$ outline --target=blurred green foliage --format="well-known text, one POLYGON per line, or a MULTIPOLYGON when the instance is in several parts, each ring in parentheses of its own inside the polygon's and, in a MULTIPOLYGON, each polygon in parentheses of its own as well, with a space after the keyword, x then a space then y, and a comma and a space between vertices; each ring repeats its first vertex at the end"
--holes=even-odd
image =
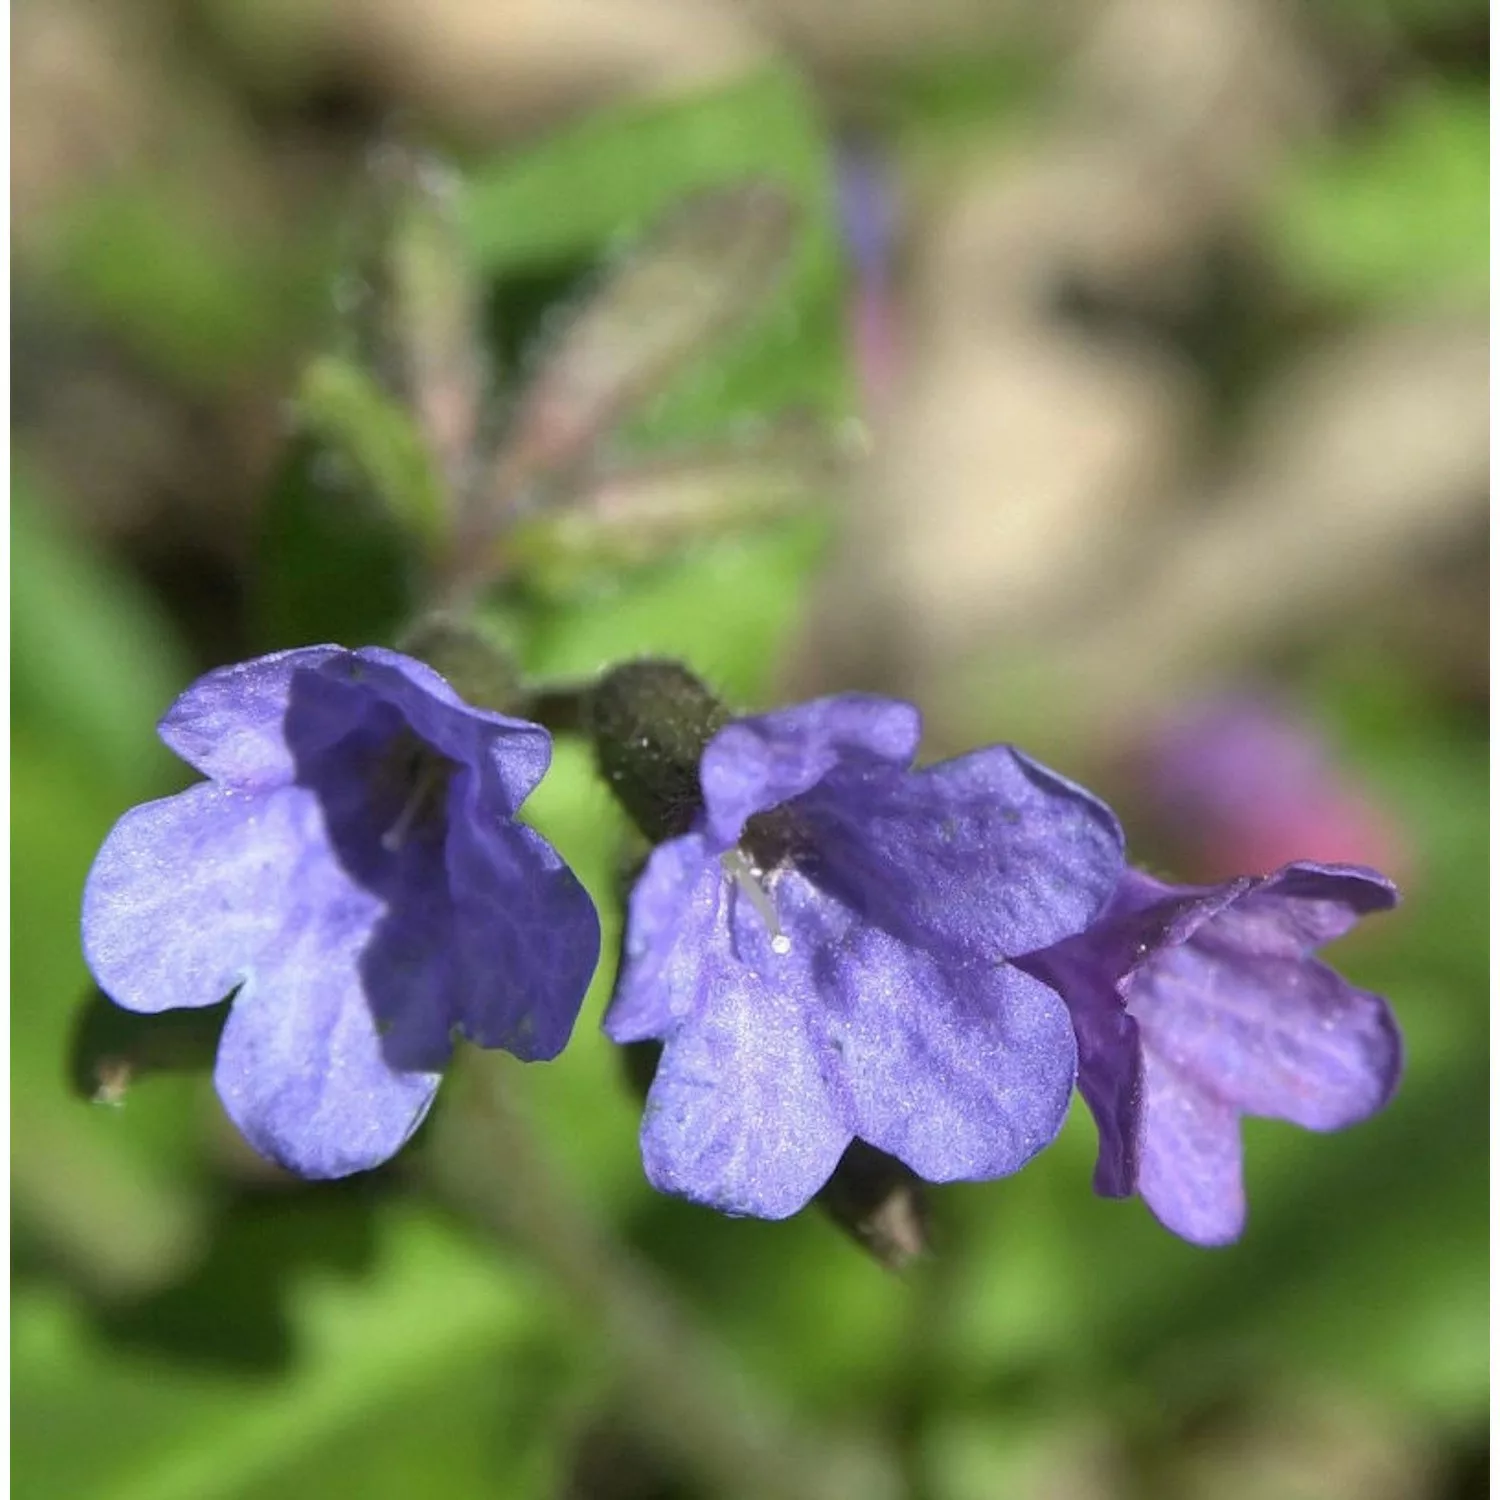
POLYGON ((1290 272, 1317 293, 1351 304, 1441 300, 1463 304, 1482 301, 1488 286, 1489 93, 1480 87, 1451 85, 1412 93, 1359 136, 1291 163, 1271 217, 1274 238, 1290 272))
POLYGON ((80 201, 60 230, 52 269, 60 293, 80 308, 110 323, 124 342, 161 368, 198 382, 219 381, 233 370, 274 356, 318 309, 318 275, 326 263, 321 248, 294 257, 265 234, 246 234, 241 226, 227 225, 195 186, 191 194, 169 181, 149 179, 120 184, 80 201))
POLYGON ((776 73, 729 89, 684 113, 681 106, 656 105, 632 114, 628 122, 607 111, 515 162, 477 164, 472 176, 468 209, 479 263, 493 275, 526 279, 554 268, 598 265, 623 249, 667 209, 695 190, 750 177, 765 178, 790 191, 804 212, 793 260, 772 309, 645 411, 631 436, 644 442, 696 439, 794 407, 826 411, 849 399, 850 388, 842 351, 840 305, 842 279, 830 197, 832 167, 818 120, 799 81, 776 73))
MULTIPOLYGON (((631 1246, 655 1265, 744 1367, 811 1425, 832 1421, 909 1443, 932 1495, 1000 1495, 1029 1464, 1113 1430, 1127 1446, 1168 1438, 1210 1405, 1270 1386, 1344 1391, 1370 1418, 1438 1437, 1476 1433, 1486 1404, 1485 939, 1480 923, 1486 792, 1481 736, 1460 710, 1389 663, 1330 654, 1304 683, 1418 840, 1420 871, 1409 906, 1342 949, 1349 975, 1392 996, 1408 1033, 1410 1078, 1390 1112, 1348 1135, 1320 1139, 1275 1126, 1250 1130, 1251 1231, 1238 1247, 1209 1254, 1174 1241, 1140 1207, 1091 1197, 1092 1125, 1077 1111, 1057 1145, 1015 1179, 940 1195, 937 1259, 901 1281, 882 1272, 812 1213, 782 1225, 731 1221, 652 1195, 639 1173, 634 1103, 596 1023, 611 985, 622 825, 579 748, 565 744, 527 812, 576 866, 605 915, 606 957, 572 1046, 558 1063, 506 1074, 575 1191, 631 1246)), ((204 1078, 148 1077, 116 1109, 76 1098, 68 1087, 70 1032, 89 989, 77 942, 78 897, 92 853, 121 810, 180 785, 181 770, 152 742, 151 723, 191 675, 183 642, 123 570, 53 524, 41 495, 25 485, 13 496, 13 1186, 17 1251, 12 1333, 14 1482, 18 1496, 142 1500, 322 1496, 520 1496, 556 1493, 577 1435, 610 1395, 610 1355, 573 1322, 539 1272, 427 1199, 400 1163, 360 1184, 300 1188, 247 1180, 204 1078)), ((683 191, 757 172, 790 187, 805 215, 795 263, 762 316, 683 375, 624 435, 635 449, 719 435, 788 407, 836 417, 849 399, 840 332, 841 287, 823 128, 800 85, 778 74, 707 99, 601 115, 524 153, 471 164, 471 240, 498 297, 603 263, 683 191)), ((1418 100, 1344 155, 1302 163, 1282 210, 1287 253, 1317 288, 1339 300, 1473 286, 1483 106, 1465 94, 1418 100)), ((697 547, 689 559, 559 603, 507 602, 494 613, 532 673, 575 676, 637 651, 683 653, 735 702, 757 703, 820 552, 825 527, 815 519, 697 547)), ((376 509, 327 479, 305 439, 269 501, 257 616, 261 647, 392 633, 406 600, 400 562, 376 509)), ((234 321, 251 296, 174 239, 157 270, 192 260, 195 280, 92 284, 182 358, 237 357, 254 330, 234 321)), ((962 69, 943 109, 960 117, 972 107, 972 68, 962 69)))

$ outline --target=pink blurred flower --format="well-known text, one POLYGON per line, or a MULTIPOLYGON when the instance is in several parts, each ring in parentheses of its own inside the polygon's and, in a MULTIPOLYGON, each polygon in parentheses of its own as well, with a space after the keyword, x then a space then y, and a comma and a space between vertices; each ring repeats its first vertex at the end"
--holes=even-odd
POLYGON ((1390 810, 1341 763, 1321 732, 1291 705, 1263 694, 1235 693, 1204 699, 1189 705, 1157 727, 1132 761, 1145 813, 1155 819, 1191 877, 1210 881, 1247 873, 1267 874, 1295 860, 1354 863, 1388 870, 1409 881, 1411 861, 1408 842, 1390 810))
POLYGON ((837 144, 835 155, 839 213, 846 255, 853 277, 845 312, 853 360, 867 409, 878 410, 890 393, 898 366, 896 312, 892 273, 896 210, 890 161, 877 145, 863 138, 850 136, 837 144))

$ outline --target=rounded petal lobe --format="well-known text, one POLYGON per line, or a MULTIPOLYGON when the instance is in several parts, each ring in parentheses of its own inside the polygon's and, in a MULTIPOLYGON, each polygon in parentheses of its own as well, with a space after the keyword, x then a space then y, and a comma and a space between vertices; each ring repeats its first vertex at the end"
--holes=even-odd
POLYGON ((1239 1117, 1233 1106, 1204 1090, 1148 1050, 1144 1058, 1146 1103, 1139 1178, 1139 1194, 1165 1228, 1193 1243, 1211 1247, 1231 1243, 1243 1232, 1246 1216, 1239 1117))
MULTIPOLYGON (((298 760, 287 739, 285 722, 296 678, 313 675, 328 662, 348 653, 331 644, 284 651, 213 670, 193 683, 171 706, 158 725, 158 733, 172 751, 203 774, 224 785, 250 791, 265 790, 295 779, 298 760)), ((309 733, 327 743, 341 731, 343 715, 336 707, 332 715, 309 715, 309 733)))
POLYGON ((1161 946, 1152 948, 1121 985, 1130 1011, 1140 1024, 1144 1045, 1243 1113, 1285 1119, 1309 1129, 1334 1130, 1363 1119, 1387 1103, 1398 1081, 1402 1062, 1399 1033, 1385 1000, 1349 984, 1310 954, 1315 947, 1347 931, 1361 915, 1394 905, 1396 890, 1384 877, 1361 867, 1300 863, 1260 879, 1243 879, 1193 893, 1161 934, 1161 946))
POLYGON ((1200 1244, 1224 1243, 1238 1236, 1245 1216, 1238 1120, 1245 1114, 1284 1119, 1314 1130, 1334 1130, 1363 1119, 1388 1101, 1402 1069, 1400 1036, 1385 1000, 1352 986, 1310 955, 1317 945, 1343 933, 1363 914, 1393 905, 1396 889, 1374 870, 1303 862, 1264 877, 1244 877, 1207 887, 1173 887, 1128 869, 1102 918, 1082 934, 1021 961, 1058 989, 1068 1002, 1080 1043, 1080 1086, 1100 1126, 1101 1149, 1095 1188, 1104 1193, 1130 1189, 1129 1133, 1132 1060, 1136 1071, 1135 1140, 1138 1188, 1167 1227, 1200 1244))
MULTIPOLYGON (((1389 1101, 1402 1067, 1399 1034, 1384 999, 1349 984, 1330 968, 1312 959, 1225 952, 1207 942, 1195 941, 1163 952, 1136 974, 1128 991, 1129 1009, 1140 1025, 1145 1046, 1168 1060, 1178 1072, 1195 1077, 1239 1112, 1287 1120, 1312 1130, 1332 1131, 1366 1118, 1389 1101)), ((1212 936, 1212 924, 1199 935, 1212 936)))
MULTIPOLYGON (((260 796, 204 782, 173 797, 135 807, 121 818, 98 853, 85 886, 82 923, 83 951, 95 979, 117 1004, 141 1012, 213 1005, 225 998, 278 939, 291 874, 308 839, 318 837, 319 817, 314 798, 293 787, 260 796)), ((316 901, 319 893, 308 889, 302 899, 316 901)))
POLYGON ((1069 1005, 1079 1049, 1078 1086, 1096 1123, 1099 1145, 1093 1181, 1095 1193, 1105 1197, 1128 1197, 1137 1190, 1144 1111, 1144 1086, 1142 1052, 1138 1026, 1112 992, 1100 995, 1098 1005, 1069 1005))
POLYGON ((747 819, 809 791, 838 767, 846 777, 877 767, 909 767, 922 734, 920 714, 912 704, 870 695, 848 694, 824 698, 768 714, 736 720, 720 731, 704 750, 700 770, 706 812, 704 825, 716 850, 728 849, 738 841, 747 819))
POLYGON ((1096 1122, 1100 1141, 1093 1186, 1102 1197, 1127 1197, 1137 1190, 1141 1138, 1144 1128, 1144 1088, 1141 1033, 1121 994, 1135 973, 1159 953, 1187 939, 1252 882, 1244 880, 1205 890, 1169 887, 1127 867, 1100 918, 1082 932, 1017 960, 1018 965, 1055 989, 1068 1006, 1079 1048, 1078 1086, 1096 1122))
POLYGON ((852 1136, 832 1103, 806 1023, 813 997, 792 990, 738 961, 727 950, 721 926, 721 943, 698 953, 701 1006, 668 1037, 646 1104, 641 1139, 645 1170, 654 1187, 731 1214, 781 1220, 805 1206, 830 1177, 852 1136))
POLYGON ((996 746, 907 775, 884 775, 847 788, 832 778, 807 800, 829 875, 872 921, 936 949, 993 959, 1028 954, 1083 930, 1102 908, 1123 872, 1123 838, 1114 815, 1094 797, 1007 747, 996 746))
POLYGON ((455 1019, 470 1039, 485 1047, 502 1047, 524 1061, 554 1058, 568 1042, 598 961, 601 935, 597 913, 588 893, 549 843, 529 827, 509 821, 482 803, 472 776, 459 776, 451 789, 447 854, 448 879, 453 905, 453 941, 456 977, 455 1019))
POLYGON ((1051 987, 1003 961, 963 962, 910 944, 846 909, 803 880, 790 875, 776 886, 777 908, 788 951, 766 957, 767 982, 811 995, 804 1024, 816 1034, 854 1134, 900 1160, 929 1181, 980 1180, 1011 1174, 1054 1139, 1065 1116, 1076 1073, 1076 1046, 1067 1008, 1051 987))
POLYGON ((1095 1192, 1106 1197, 1128 1197, 1136 1191, 1143 1115, 1143 1084, 1139 1028, 1128 1014, 1115 986, 1115 976, 1126 961, 1126 949, 1111 923, 1017 960, 1017 965, 1055 990, 1066 1003, 1078 1045, 1078 1086, 1097 1124, 1099 1148, 1094 1177, 1095 1192), (1103 945, 1095 947, 1095 935, 1103 935, 1103 945))
POLYGON ((221 1038, 215 1073, 216 1088, 231 1119, 257 1151, 298 1175, 315 1179, 340 1177, 379 1165, 397 1152, 423 1119, 440 1080, 435 1068, 404 1068, 398 1059, 432 1052, 430 1035, 413 1042, 411 1033, 430 1029, 432 1017, 410 1002, 389 1020, 379 1020, 367 988, 366 959, 381 906, 351 887, 345 898, 311 910, 285 930, 272 956, 250 975, 237 996, 221 1038))
POLYGON ((1143 1063, 1135 1023, 1123 1012, 1114 1017, 1111 1031, 1078 1032, 1079 1050, 1078 1087, 1096 1123, 1099 1142, 1093 1181, 1094 1192, 1101 1197, 1123 1198, 1131 1196, 1138 1188, 1144 1097, 1143 1063))

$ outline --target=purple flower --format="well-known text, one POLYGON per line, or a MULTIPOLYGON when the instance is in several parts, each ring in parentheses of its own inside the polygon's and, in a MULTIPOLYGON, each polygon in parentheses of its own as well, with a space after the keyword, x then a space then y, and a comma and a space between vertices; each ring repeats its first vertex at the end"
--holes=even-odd
POLYGON ((1141 797, 1198 878, 1213 880, 1247 871, 1266 874, 1298 855, 1328 862, 1371 864, 1399 871, 1411 861, 1389 811, 1359 784, 1318 730, 1290 704, 1264 694, 1234 693, 1205 698, 1185 705, 1145 735, 1132 759, 1141 797))
POLYGON ((849 694, 727 724, 709 741, 699 769, 703 805, 688 831, 657 846, 630 899, 625 965, 604 1027, 617 1043, 658 1039, 665 1044, 642 1123, 645 1171, 656 1187, 734 1214, 784 1218, 809 1202, 856 1137, 897 1158, 927 1180, 984 1179, 1014 1172, 1055 1137, 1070 1097, 1077 1057, 1068 1014, 1058 995, 1007 960, 1085 928, 1119 878, 1122 842, 1113 814, 1087 794, 1005 746, 914 771, 921 720, 910 704, 849 694))
POLYGON ((1393 907, 1398 893, 1387 879, 1366 867, 1298 862, 1269 875, 1204 887, 1168 886, 1136 870, 1128 871, 1100 919, 1086 931, 1019 962, 1059 991, 1071 1010, 1079 1048, 1079 1087, 1095 1118, 1101 1142, 1093 1185, 1104 1196, 1140 1195, 1164 1226, 1195 1244, 1226 1244, 1239 1236, 1246 1220, 1239 1117, 1250 1115, 1286 1120, 1312 1130, 1329 1131, 1357 1123, 1385 1105, 1402 1071, 1400 1036, 1385 1000, 1351 985, 1310 954, 1349 930, 1361 915, 1393 907))
POLYGON ((468 706, 431 669, 394 651, 321 646, 284 652, 208 673, 180 696, 158 727, 169 748, 210 778, 175 796, 131 809, 112 830, 95 861, 84 892, 82 943, 98 984, 120 1005, 141 1012, 212 1005, 235 991, 214 1071, 217 1089, 231 1118, 258 1151, 305 1177, 335 1177, 375 1166, 395 1153, 425 1116, 456 1035, 530 1060, 554 1057, 566 1043, 597 959, 599 935, 593 903, 553 849, 515 815, 548 766, 551 742, 543 728, 468 706))
POLYGON ((889 160, 876 143, 852 135, 839 142, 836 149, 836 181, 843 240, 853 271, 853 284, 847 316, 853 347, 855 368, 871 404, 878 404, 889 394, 897 367, 896 311, 892 285, 892 253, 896 215, 889 160))

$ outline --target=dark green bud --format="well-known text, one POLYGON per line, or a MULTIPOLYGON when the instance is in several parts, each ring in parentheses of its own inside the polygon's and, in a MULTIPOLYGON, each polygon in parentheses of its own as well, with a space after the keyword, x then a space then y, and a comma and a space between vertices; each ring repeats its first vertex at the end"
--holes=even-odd
POLYGON ((601 775, 641 832, 655 844, 687 832, 702 806, 699 766, 704 748, 730 717, 729 711, 696 676, 678 661, 645 658, 616 667, 599 680, 589 696, 588 725, 601 775))
POLYGON ((848 1148, 816 1200, 820 1207, 886 1269, 900 1271, 929 1252, 928 1217, 923 1183, 903 1163, 856 1138, 848 1148))

